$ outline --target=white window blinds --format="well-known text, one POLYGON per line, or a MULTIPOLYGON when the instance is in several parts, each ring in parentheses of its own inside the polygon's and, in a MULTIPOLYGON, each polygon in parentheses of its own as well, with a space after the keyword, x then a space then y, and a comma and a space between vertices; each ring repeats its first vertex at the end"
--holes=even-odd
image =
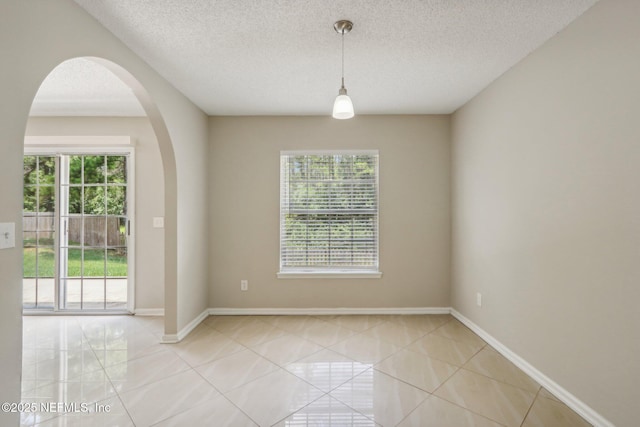
POLYGON ((336 151, 332 152, 281 152, 280 271, 356 271, 361 270, 378 271, 378 151, 336 151))

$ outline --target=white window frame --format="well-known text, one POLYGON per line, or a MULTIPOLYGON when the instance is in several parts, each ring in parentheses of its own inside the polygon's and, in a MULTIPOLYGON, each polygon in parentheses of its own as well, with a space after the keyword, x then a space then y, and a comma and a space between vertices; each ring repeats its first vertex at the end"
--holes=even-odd
POLYGON ((382 273, 379 268, 380 260, 380 237, 379 232, 380 212, 379 181, 380 159, 378 150, 282 150, 279 156, 279 164, 281 164, 283 155, 293 156, 312 155, 373 155, 377 156, 375 175, 376 187, 376 197, 377 201, 376 212, 377 219, 376 224, 376 254, 377 258, 376 267, 369 269, 343 268, 315 268, 311 267, 291 268, 293 267, 283 268, 282 263, 282 234, 283 230, 282 223, 283 218, 282 205, 282 200, 283 196, 282 192, 283 184, 282 168, 280 165, 280 175, 279 179, 280 185, 279 210, 279 259, 280 267, 276 278, 285 279, 337 279, 341 278, 360 279, 378 279, 382 277, 382 273))

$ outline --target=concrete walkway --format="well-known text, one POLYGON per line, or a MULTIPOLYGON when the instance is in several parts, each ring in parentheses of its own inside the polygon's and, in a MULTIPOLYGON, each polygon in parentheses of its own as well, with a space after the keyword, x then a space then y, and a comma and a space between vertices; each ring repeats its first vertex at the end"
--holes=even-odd
MULTIPOLYGON (((63 287, 66 280, 67 303, 65 308, 74 310, 85 309, 105 309, 104 303, 106 299, 106 309, 112 309, 121 310, 126 309, 127 295, 127 278, 74 278, 61 281, 63 287)), ((23 307, 28 309, 39 308, 53 308, 54 300, 54 278, 37 278, 37 302, 36 298, 36 278, 24 278, 23 283, 23 307)))

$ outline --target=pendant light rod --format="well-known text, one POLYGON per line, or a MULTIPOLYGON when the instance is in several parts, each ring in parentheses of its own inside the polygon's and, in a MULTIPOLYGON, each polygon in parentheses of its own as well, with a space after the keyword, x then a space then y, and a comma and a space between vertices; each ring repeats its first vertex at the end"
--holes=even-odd
POLYGON ((338 96, 334 102, 333 117, 337 119, 348 119, 354 117, 354 111, 352 102, 350 98, 347 94, 347 91, 344 84, 344 35, 350 32, 353 27, 353 22, 346 20, 339 20, 334 24, 334 28, 337 33, 341 34, 342 55, 341 62, 341 85, 338 96))
POLYGON ((342 80, 342 88, 344 88, 344 31, 341 32, 342 50, 342 66, 341 70, 342 80))
POLYGON ((341 72, 342 78, 342 88, 344 88, 344 35, 350 32, 353 28, 353 23, 348 20, 339 20, 334 24, 334 28, 337 33, 341 34, 342 54, 341 62, 342 66, 341 72))

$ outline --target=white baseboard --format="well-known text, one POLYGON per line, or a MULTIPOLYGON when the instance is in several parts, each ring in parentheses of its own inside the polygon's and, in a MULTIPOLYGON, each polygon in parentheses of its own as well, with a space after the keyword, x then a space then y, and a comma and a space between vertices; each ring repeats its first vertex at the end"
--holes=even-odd
POLYGON ((164 308, 138 308, 134 310, 134 314, 140 316, 164 316, 164 308))
POLYGON ((596 427, 614 427, 616 426, 568 391, 552 380, 500 342, 469 319, 454 309, 451 309, 451 314, 457 319, 469 328, 519 368, 545 388, 574 411, 580 415, 587 421, 596 427))
POLYGON ((163 335, 161 342, 169 344, 179 342, 183 339, 204 320, 210 315, 352 315, 357 314, 362 315, 389 314, 450 314, 450 307, 437 307, 433 308, 413 307, 411 308, 210 308, 205 310, 176 334, 167 334, 163 335))
POLYGON ((433 308, 423 307, 417 307, 403 308, 399 308, 210 308, 208 312, 211 315, 379 315, 383 315, 402 314, 406 315, 413 314, 450 314, 450 307, 437 307, 433 308))
POLYGON ((181 341, 178 337, 178 334, 164 334, 161 339, 160 343, 165 344, 175 344, 180 342, 181 341))
POLYGON ((170 344, 177 343, 181 341, 194 329, 203 321, 209 316, 209 309, 206 309, 184 327, 176 334, 166 334, 162 336, 161 343, 170 344))

